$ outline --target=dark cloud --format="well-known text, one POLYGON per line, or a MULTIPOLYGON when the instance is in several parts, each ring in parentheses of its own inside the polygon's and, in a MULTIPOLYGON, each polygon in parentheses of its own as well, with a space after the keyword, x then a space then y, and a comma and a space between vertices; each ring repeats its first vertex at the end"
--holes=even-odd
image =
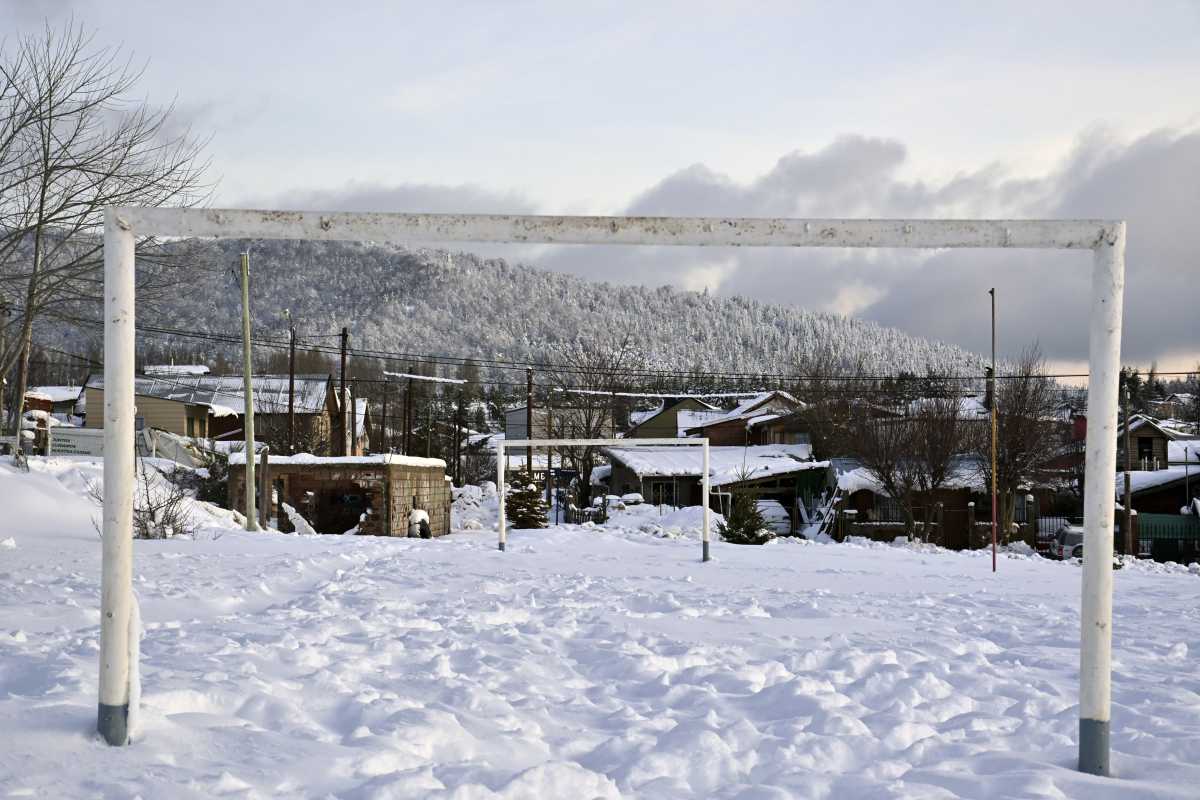
MULTIPOLYGON (((1096 217, 1127 219, 1129 234, 1124 354, 1129 362, 1141 362, 1200 353, 1200 326, 1196 312, 1200 282, 1200 134, 1160 131, 1129 144, 1095 132, 1084 137, 1063 165, 1040 179, 1014 179, 992 165, 938 184, 898 178, 908 155, 896 141, 846 136, 818 152, 785 155, 768 173, 749 183, 739 183, 699 164, 665 178, 631 203, 626 213, 708 215, 821 217, 1096 217)), ((1085 254, 1032 251, 948 251, 930 255, 903 251, 709 250, 698 248, 558 248, 538 261, 544 266, 620 283, 709 285, 721 294, 742 294, 769 301, 844 312, 983 352, 989 343, 987 288, 998 288, 1001 350, 1011 353, 1038 339, 1051 359, 1086 359, 1091 259, 1085 254)))

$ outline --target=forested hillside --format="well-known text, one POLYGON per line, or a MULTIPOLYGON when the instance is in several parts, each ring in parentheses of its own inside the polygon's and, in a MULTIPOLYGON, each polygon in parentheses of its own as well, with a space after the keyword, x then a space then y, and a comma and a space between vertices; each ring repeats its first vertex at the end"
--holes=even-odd
MULTIPOLYGON (((648 367, 748 372, 793 372, 818 360, 880 372, 972 369, 980 360, 957 347, 925 340, 867 322, 734 297, 723 298, 663 288, 616 286, 461 253, 406 249, 371 244, 265 241, 252 243, 252 302, 255 330, 285 330, 281 312, 289 308, 300 332, 333 333, 348 325, 355 346, 394 351, 521 360, 546 358, 559 344, 582 340, 599 345, 628 341, 641 352, 648 367)), ((237 286, 231 270, 245 243, 229 241, 214 244, 211 271, 153 315, 163 324, 213 331, 239 331, 237 286)))

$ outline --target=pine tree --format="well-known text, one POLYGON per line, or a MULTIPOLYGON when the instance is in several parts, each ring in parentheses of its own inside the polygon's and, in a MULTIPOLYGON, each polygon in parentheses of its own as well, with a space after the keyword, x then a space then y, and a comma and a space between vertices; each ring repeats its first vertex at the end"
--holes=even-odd
POLYGON ((727 543, 761 545, 775 538, 774 532, 769 529, 758 507, 755 495, 748 492, 735 493, 728 521, 718 523, 718 532, 727 543))
POLYGON ((545 499, 535 483, 531 473, 527 470, 523 469, 513 475, 506 494, 505 509, 508 525, 515 529, 538 529, 548 527, 547 506, 545 499))

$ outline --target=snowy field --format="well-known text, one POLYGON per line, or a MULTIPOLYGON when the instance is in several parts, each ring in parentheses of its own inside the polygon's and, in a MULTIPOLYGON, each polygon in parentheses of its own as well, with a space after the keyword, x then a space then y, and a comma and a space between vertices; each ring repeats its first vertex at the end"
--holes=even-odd
POLYGON ((229 514, 195 510, 204 523, 194 539, 135 543, 135 584, 144 617, 141 730, 130 748, 108 749, 95 735, 100 544, 85 487, 99 469, 85 460, 35 460, 31 474, 15 473, 4 459, 0 482, 0 797, 556 798, 627 797, 688 798, 1119 798, 1200 796, 1200 576, 1186 568, 1138 564, 1116 575, 1113 780, 1075 773, 1079 567, 1006 553, 993 577, 988 556, 879 545, 778 542, 761 548, 714 544, 714 562, 700 565, 697 531, 684 525, 653 536, 657 517, 619 514, 615 526, 511 532, 507 554, 495 550, 494 503, 456 518, 462 532, 434 541, 241 533, 229 514))

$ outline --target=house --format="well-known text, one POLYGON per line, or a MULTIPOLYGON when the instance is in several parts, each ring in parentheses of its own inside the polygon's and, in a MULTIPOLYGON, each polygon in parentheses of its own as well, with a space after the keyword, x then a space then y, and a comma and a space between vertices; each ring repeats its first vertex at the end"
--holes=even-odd
POLYGON ((39 386, 28 389, 25 394, 25 409, 43 411, 54 415, 58 415, 61 421, 69 421, 65 418, 76 415, 76 408, 83 390, 81 386, 39 386))
MULTIPOLYGON (((137 415, 145 426, 195 438, 234 439, 242 433, 245 402, 243 377, 199 375, 173 378, 144 376, 135 378, 135 399, 137 415)), ((293 406, 296 418, 297 450, 328 453, 332 444, 338 441, 343 424, 338 394, 330 375, 295 375, 293 406)), ((283 442, 288 437, 289 375, 255 375, 252 379, 256 438, 283 442)), ((104 379, 102 375, 90 375, 84 390, 86 407, 100 412, 87 415, 86 428, 103 428, 104 379)))
MULTIPOLYGON (((1152 470, 1130 471, 1131 497, 1130 507, 1140 513, 1178 514, 1200 495, 1200 461, 1192 454, 1190 462, 1152 470)), ((1114 481, 1116 496, 1120 501, 1124 494, 1124 475, 1118 472, 1114 481)))
MULTIPOLYGON (((680 422, 686 426, 686 436, 708 438, 711 446, 735 446, 758 445, 772 443, 767 437, 768 425, 781 417, 792 414, 803 408, 804 404, 786 392, 778 390, 761 393, 741 402, 734 409, 727 411, 682 411, 680 422)), ((785 435, 785 431, 778 430, 779 435, 785 435)))
POLYGON ((504 410, 504 430, 505 438, 512 440, 535 438, 551 438, 551 413, 548 408, 535 406, 532 411, 533 430, 531 436, 528 430, 526 404, 504 410))
MULTIPOLYGON (((1178 428, 1164 424, 1161 420, 1142 414, 1132 414, 1128 426, 1133 467, 1141 471, 1151 471, 1165 469, 1169 466, 1168 444, 1173 441, 1187 438, 1187 434, 1178 428)), ((1117 470, 1123 470, 1125 466, 1125 447, 1126 435, 1125 426, 1121 425, 1117 439, 1117 470)))
MULTIPOLYGON (((811 448, 807 444, 760 446, 709 446, 710 504, 728 514, 733 494, 752 490, 757 497, 779 500, 787 509, 793 509, 799 499, 808 500, 824 491, 829 479, 829 462, 812 460, 811 448)), ((702 498, 703 451, 699 446, 628 447, 614 446, 603 450, 612 463, 608 476, 608 490, 616 494, 639 493, 651 504, 678 506, 700 505, 702 498)))
MULTIPOLYGON (((451 486, 442 460, 387 454, 353 457, 323 457, 302 454, 294 456, 268 456, 265 472, 270 505, 261 511, 284 532, 295 531, 298 524, 285 505, 319 533, 353 533, 403 537, 408 535, 410 512, 416 509, 426 511, 432 536, 442 536, 450 531, 451 486)), ((245 508, 245 452, 235 452, 229 456, 228 501, 233 509, 245 508)), ((263 470, 256 470, 257 496, 262 501, 263 470)))
POLYGON ((625 438, 674 438, 686 436, 685 423, 690 424, 695 421, 694 414, 724 413, 716 406, 693 397, 681 398, 664 398, 657 408, 647 411, 635 411, 630 413, 631 428, 625 433, 625 438))

